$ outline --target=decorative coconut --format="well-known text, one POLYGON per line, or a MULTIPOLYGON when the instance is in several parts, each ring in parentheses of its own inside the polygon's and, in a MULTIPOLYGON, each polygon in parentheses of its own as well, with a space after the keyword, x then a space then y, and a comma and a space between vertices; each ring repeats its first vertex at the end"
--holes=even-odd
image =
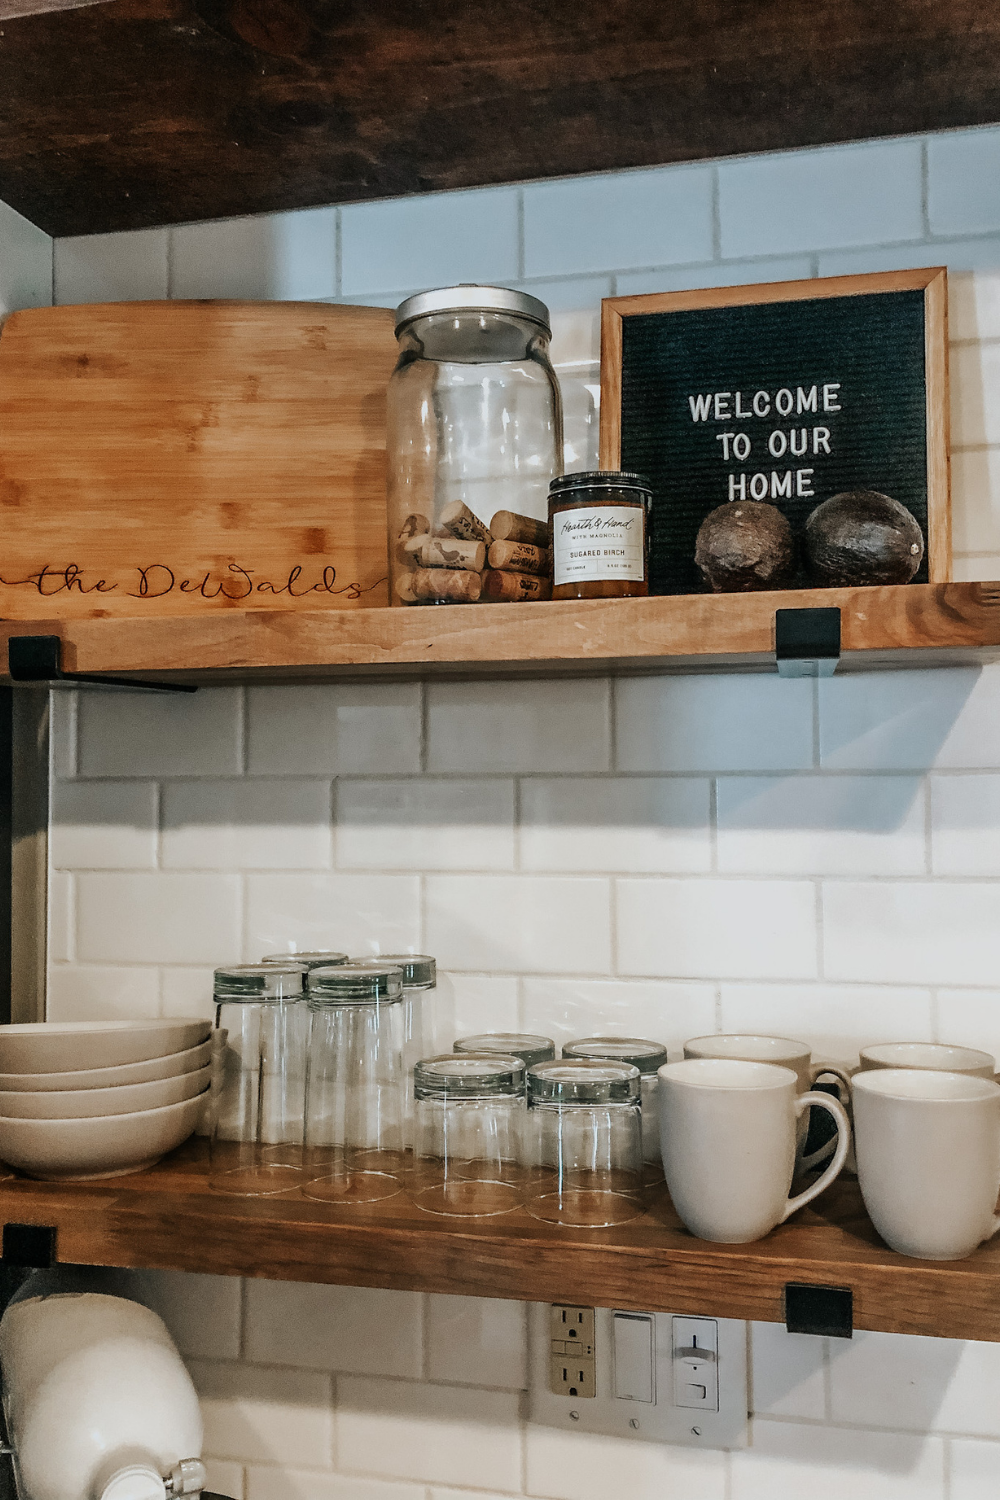
POLYGON ((887 495, 867 489, 841 493, 820 504, 807 519, 803 540, 805 566, 815 583, 831 586, 906 584, 914 577, 924 556, 924 538, 918 522, 905 506, 887 495))
POLYGON ((723 504, 706 516, 699 530, 696 542, 695 561, 714 592, 756 591, 777 588, 790 577, 794 566, 794 544, 790 525, 782 513, 774 505, 752 501, 735 501, 723 504))

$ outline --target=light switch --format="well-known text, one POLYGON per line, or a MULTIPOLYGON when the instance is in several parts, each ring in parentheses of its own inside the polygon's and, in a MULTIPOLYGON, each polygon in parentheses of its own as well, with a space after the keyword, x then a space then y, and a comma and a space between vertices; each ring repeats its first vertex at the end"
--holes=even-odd
POLYGON ((717 1320, 675 1316, 672 1320, 672 1357, 674 1377, 674 1404, 681 1408, 719 1411, 719 1337, 717 1320))
POLYGON ((614 1390, 617 1399, 649 1403, 654 1402, 653 1375, 653 1354, 654 1324, 652 1316, 615 1312, 613 1320, 614 1390))

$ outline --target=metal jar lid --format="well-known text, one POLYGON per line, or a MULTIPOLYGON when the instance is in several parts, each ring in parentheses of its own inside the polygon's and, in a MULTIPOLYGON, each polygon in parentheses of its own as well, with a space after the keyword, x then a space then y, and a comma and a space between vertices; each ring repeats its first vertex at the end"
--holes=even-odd
POLYGON ((568 1105, 632 1104, 640 1099, 640 1076, 638 1068, 628 1063, 618 1061, 580 1058, 546 1062, 535 1065, 528 1072, 528 1105, 548 1103, 568 1105))
POLYGON ((620 471, 582 471, 568 473, 553 479, 549 486, 549 496, 554 497, 578 489, 638 489, 652 495, 652 484, 649 478, 642 474, 620 471))
POLYGON ((562 1058, 586 1058, 624 1061, 636 1067, 642 1075, 655 1075, 660 1066, 667 1062, 667 1048, 660 1043, 645 1039, 596 1036, 573 1041, 562 1048, 562 1058))
POLYGON ((509 1054, 522 1060, 526 1068, 555 1058, 555 1045, 551 1039, 540 1035, 507 1033, 489 1033, 459 1039, 454 1044, 453 1052, 462 1054, 475 1053, 509 1054))
POLYGON ((374 966, 393 967, 402 970, 404 988, 430 989, 436 987, 436 960, 429 955, 406 954, 380 955, 370 958, 364 957, 352 958, 347 961, 352 965, 366 968, 374 966))
POLYGON ((313 968, 307 975, 308 1000, 314 1006, 345 1004, 373 1004, 377 1002, 395 1003, 401 1001, 403 996, 403 977, 400 969, 386 964, 369 965, 344 965, 313 968))
POLYGON ((424 1059, 416 1063, 413 1072, 415 1099, 433 1098, 461 1100, 487 1099, 498 1097, 524 1098, 525 1068, 521 1059, 512 1055, 485 1053, 451 1053, 424 1059))
POLYGON ((237 965, 219 968, 214 971, 214 999, 221 1003, 268 1003, 284 999, 299 999, 303 995, 305 971, 303 966, 286 960, 284 965, 266 963, 237 965))
POLYGON ((260 962, 265 965, 275 964, 285 966, 292 964, 300 965, 307 971, 317 967, 344 964, 349 961, 348 954, 331 951, 316 950, 307 952, 265 955, 260 962))
POLYGON ((529 294, 504 287, 475 284, 462 284, 455 286, 425 291, 409 297, 400 304, 395 313, 395 331, 397 335, 408 324, 426 315, 468 312, 505 313, 526 318, 540 325, 547 333, 551 333, 549 310, 543 302, 529 294))

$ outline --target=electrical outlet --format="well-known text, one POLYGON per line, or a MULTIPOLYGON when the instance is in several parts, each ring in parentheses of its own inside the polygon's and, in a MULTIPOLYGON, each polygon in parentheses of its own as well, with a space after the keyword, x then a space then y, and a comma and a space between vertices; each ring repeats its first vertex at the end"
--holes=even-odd
POLYGON ((608 1308, 585 1308, 570 1304, 533 1304, 530 1314, 531 1361, 529 1418, 532 1422, 578 1431, 725 1449, 747 1446, 747 1370, 746 1323, 737 1320, 705 1318, 608 1308))

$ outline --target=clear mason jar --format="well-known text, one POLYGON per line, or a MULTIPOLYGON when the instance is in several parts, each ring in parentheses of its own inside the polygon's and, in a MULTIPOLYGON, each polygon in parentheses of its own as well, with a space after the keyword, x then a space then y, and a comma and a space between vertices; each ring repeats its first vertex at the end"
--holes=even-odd
POLYGON ((522 1204, 521 1146, 525 1101, 525 1070, 520 1058, 498 1054, 450 1054, 420 1060, 414 1071, 415 1139, 409 1190, 413 1203, 427 1212, 456 1217, 486 1217, 508 1212, 522 1204))
POLYGON ((563 1058, 583 1057, 620 1060, 635 1066, 640 1074, 644 1179, 648 1186, 664 1180, 660 1144, 658 1102, 658 1069, 668 1061, 667 1049, 663 1044, 646 1039, 597 1036, 574 1041, 562 1047, 563 1058))
POLYGON ((405 1077, 404 1094, 404 1122, 405 1146, 408 1151, 412 1146, 413 1112, 413 1071, 417 1062, 433 1050, 433 1020, 430 991, 436 989, 436 959, 427 955, 404 954, 400 955, 381 955, 376 959, 362 958, 349 960, 351 964, 369 968, 387 966, 398 968, 402 974, 403 994, 403 1065, 405 1077))
POLYGON ((310 1024, 305 1106, 304 1194, 311 1198, 347 1206, 388 1198, 400 1190, 404 1161, 403 987, 401 970, 387 965, 347 965, 314 968, 307 975, 310 1024))
POLYGON ((292 1189, 301 1183, 305 1079, 309 1016, 303 997, 304 971, 299 964, 234 965, 215 970, 216 1029, 226 1035, 216 1075, 211 1142, 210 1183, 213 1189, 243 1195, 267 1195, 292 1189))
POLYGON ((551 332, 547 307, 533 296, 501 287, 465 285, 421 293, 402 302, 395 316, 400 355, 389 386, 387 419, 389 552, 392 604, 441 604, 548 598, 552 593, 548 485, 562 470, 562 413, 559 386, 548 355, 551 332))
POLYGON ((452 1044, 455 1053, 497 1053, 513 1055, 520 1058, 527 1069, 536 1063, 555 1059, 555 1045, 552 1039, 540 1035, 509 1033, 488 1033, 458 1039, 452 1044))
POLYGON ((624 1062, 577 1058, 536 1064, 528 1072, 528 1103, 525 1160, 529 1175, 525 1206, 533 1216, 550 1223, 578 1227, 599 1227, 626 1222, 643 1212, 640 1076, 637 1068, 624 1062))

